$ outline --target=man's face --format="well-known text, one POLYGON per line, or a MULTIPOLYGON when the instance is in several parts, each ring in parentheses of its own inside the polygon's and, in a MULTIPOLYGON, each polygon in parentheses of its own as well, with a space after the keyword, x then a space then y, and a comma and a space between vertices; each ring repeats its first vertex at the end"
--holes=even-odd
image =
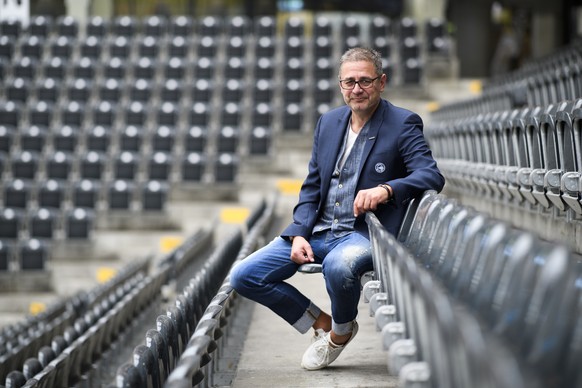
MULTIPOLYGON (((379 77, 376 74, 374 66, 371 62, 365 61, 358 61, 356 62, 345 62, 340 69, 340 80, 347 81, 363 81, 364 84, 368 80, 374 80, 369 86, 365 85, 363 87, 357 82, 352 89, 347 89, 340 87, 341 92, 345 102, 351 109, 354 113, 371 114, 381 99, 381 94, 384 90, 386 82, 386 74, 379 77)), ((351 82, 344 82, 344 86, 349 86, 351 82)))

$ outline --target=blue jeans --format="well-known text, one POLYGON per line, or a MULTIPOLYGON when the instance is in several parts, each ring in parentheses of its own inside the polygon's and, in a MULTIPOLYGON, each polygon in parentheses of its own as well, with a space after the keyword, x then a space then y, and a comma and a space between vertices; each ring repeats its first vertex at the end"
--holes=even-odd
MULTIPOLYGON (((292 243, 278 236, 266 246, 258 250, 234 266, 230 274, 230 283, 239 294, 264 305, 273 311, 302 333, 307 332, 320 314, 321 310, 299 291, 285 281, 296 273, 299 266, 290 259, 292 243)), ((321 263, 327 291, 330 297, 332 313, 332 330, 339 335, 349 334, 352 329, 352 321, 356 319, 361 290, 359 277, 365 272, 373 269, 371 246, 370 241, 358 233, 353 233, 337 238, 330 231, 313 234, 309 241, 317 263, 321 263)))

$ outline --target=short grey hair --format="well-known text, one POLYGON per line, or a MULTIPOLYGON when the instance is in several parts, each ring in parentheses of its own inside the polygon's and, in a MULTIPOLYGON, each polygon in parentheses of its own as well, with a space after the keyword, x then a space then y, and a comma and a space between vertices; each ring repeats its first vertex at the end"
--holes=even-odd
POLYGON ((384 72, 383 71, 382 59, 380 53, 373 49, 369 48, 356 47, 347 50, 341 57, 339 62, 339 66, 338 77, 342 77, 339 73, 341 70, 343 64, 347 62, 353 62, 364 61, 372 63, 374 65, 377 76, 381 76, 384 72))

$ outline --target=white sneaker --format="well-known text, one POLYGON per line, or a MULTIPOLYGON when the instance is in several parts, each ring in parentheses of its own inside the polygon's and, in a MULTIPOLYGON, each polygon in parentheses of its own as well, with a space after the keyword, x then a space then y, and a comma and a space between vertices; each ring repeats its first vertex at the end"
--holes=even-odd
POLYGON ((327 332, 323 329, 319 328, 314 330, 314 333, 311 339, 311 343, 313 344, 314 343, 321 338, 327 334, 327 332))
POLYGON ((343 350, 352 340, 358 332, 358 325, 356 321, 353 321, 353 325, 352 334, 348 341, 340 346, 331 345, 330 334, 326 333, 318 338, 315 342, 311 344, 304 354, 302 359, 301 366, 308 370, 318 370, 326 367, 336 360, 343 350))

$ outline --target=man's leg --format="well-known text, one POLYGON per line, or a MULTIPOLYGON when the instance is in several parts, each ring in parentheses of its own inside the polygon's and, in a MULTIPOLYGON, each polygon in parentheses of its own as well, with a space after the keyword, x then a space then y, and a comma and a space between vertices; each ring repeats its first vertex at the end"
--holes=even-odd
POLYGON ((267 245, 240 261, 230 272, 230 282, 233 287, 240 295, 257 302, 269 308, 284 319, 301 333, 305 333, 309 330, 320 315, 321 310, 306 297, 294 287, 285 281, 297 272, 298 265, 290 260, 291 243, 281 238, 277 237, 267 245))

